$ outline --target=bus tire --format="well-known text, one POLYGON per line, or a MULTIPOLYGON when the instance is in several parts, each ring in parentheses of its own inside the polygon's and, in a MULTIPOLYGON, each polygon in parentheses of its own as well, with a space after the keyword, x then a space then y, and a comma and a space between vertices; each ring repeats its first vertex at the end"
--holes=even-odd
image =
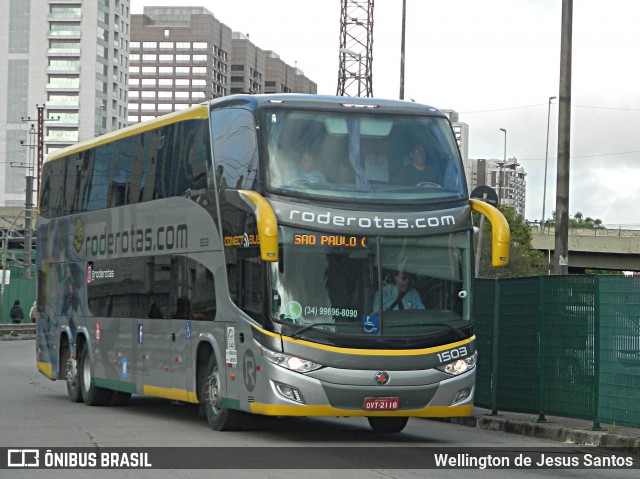
POLYGON ((82 349, 80 356, 79 369, 79 382, 82 398, 85 404, 91 406, 99 406, 108 405, 110 402, 112 394, 111 390, 99 387, 92 383, 92 378, 93 374, 88 345, 85 345, 82 349))
POLYGON ((75 403, 79 403, 83 401, 82 393, 80 388, 78 370, 77 365, 77 361, 73 358, 68 358, 65 368, 65 372, 67 389, 68 396, 71 401, 75 403))
POLYGON ((61 344, 60 359, 60 363, 62 367, 62 376, 66 382, 68 396, 71 401, 75 403, 82 402, 82 396, 79 383, 79 377, 78 373, 77 362, 75 358, 69 355, 69 348, 68 339, 64 337, 61 344))
POLYGON ((200 402, 206 416, 208 423, 214 430, 223 431, 238 430, 243 424, 242 412, 231 409, 223 405, 222 400, 221 380, 218 366, 214 354, 211 354, 205 368, 205 373, 199 383, 199 394, 200 402))
POLYGON ((379 433, 398 433, 402 431, 405 427, 408 421, 408 417, 367 417, 370 426, 374 432, 379 433))

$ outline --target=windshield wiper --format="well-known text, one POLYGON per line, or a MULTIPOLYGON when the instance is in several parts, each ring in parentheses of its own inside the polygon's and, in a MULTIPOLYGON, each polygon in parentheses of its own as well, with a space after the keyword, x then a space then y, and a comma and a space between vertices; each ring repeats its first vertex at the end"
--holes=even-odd
POLYGON ((466 337, 464 333, 459 329, 452 325, 448 323, 439 322, 437 323, 427 322, 429 323, 414 323, 394 324, 384 325, 383 328, 407 327, 416 326, 444 326, 455 332, 457 336, 461 339, 465 339, 466 337))
POLYGON ((353 323, 345 323, 325 322, 315 323, 306 325, 295 331, 291 336, 294 339, 299 337, 302 333, 306 331, 314 328, 318 326, 339 326, 350 325, 353 323))

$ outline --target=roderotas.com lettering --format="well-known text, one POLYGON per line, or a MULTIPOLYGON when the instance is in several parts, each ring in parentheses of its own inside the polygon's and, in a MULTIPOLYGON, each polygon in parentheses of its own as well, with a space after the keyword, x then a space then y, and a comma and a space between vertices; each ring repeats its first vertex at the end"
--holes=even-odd
POLYGON ((108 231, 106 226, 103 233, 99 235, 87 236, 85 240, 85 253, 87 257, 97 257, 101 256, 143 252, 185 249, 188 244, 188 226, 185 224, 160 226, 156 228, 137 229, 133 224, 128 230, 115 232, 108 231))
POLYGON ((298 219, 304 222, 322 225, 330 225, 340 227, 349 227, 353 226, 361 228, 393 229, 428 228, 435 228, 443 226, 452 226, 456 224, 455 216, 450 215, 432 216, 412 219, 406 218, 387 218, 376 215, 372 217, 364 216, 357 217, 353 216, 346 216, 334 214, 328 211, 325 213, 316 213, 308 211, 291 210, 289 216, 291 220, 298 219))

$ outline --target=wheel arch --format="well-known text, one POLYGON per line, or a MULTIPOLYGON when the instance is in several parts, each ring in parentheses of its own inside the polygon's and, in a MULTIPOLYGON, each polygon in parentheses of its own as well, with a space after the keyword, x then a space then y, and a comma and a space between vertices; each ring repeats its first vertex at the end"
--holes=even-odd
POLYGON ((217 343, 212 335, 206 335, 201 337, 201 339, 196 348, 195 357, 195 368, 196 392, 198 396, 198 400, 201 401, 200 393, 201 389, 201 382, 205 380, 204 374, 210 357, 214 355, 218 364, 221 364, 222 358, 220 349, 217 344, 217 343))

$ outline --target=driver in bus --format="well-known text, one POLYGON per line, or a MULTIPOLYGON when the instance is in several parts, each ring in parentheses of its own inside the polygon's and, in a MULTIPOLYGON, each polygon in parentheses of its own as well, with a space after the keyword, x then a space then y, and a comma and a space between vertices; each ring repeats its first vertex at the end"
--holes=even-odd
POLYGON ((398 176, 397 180, 399 184, 417 186, 439 186, 439 179, 436 171, 435 171, 427 165, 425 148, 422 144, 417 143, 412 146, 409 152, 410 163, 403 166, 398 176))
POLYGON ((305 150, 300 160, 300 164, 297 172, 296 173, 296 180, 306 181, 312 183, 326 183, 326 179, 323 173, 320 172, 315 166, 315 159, 311 152, 305 150))
MULTIPOLYGON (((425 309, 418 292, 412 285, 414 279, 413 275, 400 271, 392 271, 387 277, 383 285, 382 292, 382 307, 383 311, 396 310, 404 310, 425 309)), ((379 293, 376 291, 373 304, 373 310, 377 312, 379 301, 379 293)))

